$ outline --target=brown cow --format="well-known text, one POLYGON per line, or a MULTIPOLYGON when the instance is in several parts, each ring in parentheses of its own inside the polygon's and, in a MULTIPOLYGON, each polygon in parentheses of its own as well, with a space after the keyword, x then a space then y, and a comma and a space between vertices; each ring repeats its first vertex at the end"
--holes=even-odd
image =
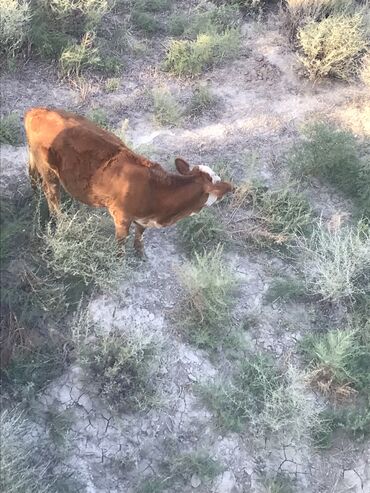
POLYGON ((60 210, 60 183, 71 196, 90 206, 107 208, 114 220, 117 240, 123 244, 128 234, 131 223, 135 222, 136 228, 134 246, 140 254, 143 250, 142 234, 147 227, 161 227, 170 225, 183 218, 199 211, 205 206, 210 205, 232 190, 231 184, 223 181, 207 166, 196 166, 192 168, 180 157, 174 161, 179 174, 168 173, 159 165, 133 152, 115 135, 97 126, 86 118, 65 111, 42 108, 33 108, 25 114, 25 125, 29 149, 29 173, 33 184, 41 181, 50 212, 56 215, 60 210))

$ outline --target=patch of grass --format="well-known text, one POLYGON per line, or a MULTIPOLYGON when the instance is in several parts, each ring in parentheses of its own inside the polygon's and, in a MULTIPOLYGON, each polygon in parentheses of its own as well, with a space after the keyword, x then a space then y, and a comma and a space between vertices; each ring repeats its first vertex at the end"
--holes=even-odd
POLYGON ((138 411, 148 409, 154 404, 156 392, 155 384, 158 367, 157 354, 160 347, 151 335, 129 333, 115 331, 108 334, 95 332, 93 336, 85 339, 80 346, 80 359, 82 364, 88 371, 100 396, 114 409, 120 412, 138 411))
POLYGON ((283 433, 296 438, 308 437, 317 420, 318 409, 313 399, 306 391, 303 377, 293 367, 289 367, 287 371, 280 369, 272 358, 266 354, 261 353, 247 354, 236 369, 230 380, 224 382, 207 384, 199 387, 199 391, 203 400, 213 413, 219 426, 223 429, 240 432, 252 427, 257 435, 261 434, 266 436, 272 433, 283 433))
POLYGON ((362 61, 362 65, 360 75, 361 79, 364 84, 370 88, 370 53, 364 57, 362 61))
POLYGON ((58 219, 55 226, 50 222, 41 236, 44 247, 43 257, 49 269, 58 277, 70 279, 74 285, 81 284, 88 286, 96 286, 103 289, 109 289, 116 285, 124 274, 122 260, 118 260, 116 244, 110 222, 104 221, 104 217, 96 213, 86 213, 86 209, 75 210, 71 208, 68 212, 64 212, 58 219))
POLYGON ((164 459, 160 465, 160 473, 155 477, 153 476, 141 481, 135 493, 160 493, 171 488, 178 488, 183 487, 190 482, 193 475, 197 476, 201 480, 203 484, 210 484, 214 478, 218 476, 225 468, 216 460, 211 457, 205 450, 196 450, 190 452, 182 453, 174 452, 174 455, 164 459))
POLYGON ((155 120, 161 125, 174 126, 179 125, 182 119, 183 112, 182 108, 175 98, 168 89, 164 88, 155 88, 152 93, 154 108, 154 112, 155 120))
POLYGON ((200 253, 209 248, 216 245, 222 241, 226 241, 226 234, 220 220, 212 210, 208 208, 204 208, 201 212, 192 217, 188 217, 179 222, 177 228, 180 238, 188 253, 192 254, 196 252, 200 253))
POLYGON ((47 493, 79 491, 81 487, 71 471, 60 460, 47 440, 35 437, 36 432, 41 435, 40 429, 16 408, 3 411, 0 416, 0 425, 2 441, 2 451, 0 459, 0 468, 2 472, 0 479, 0 490, 8 493, 47 493))
POLYGON ((57 446, 61 446, 65 444, 66 440, 66 435, 70 430, 73 423, 72 415, 70 409, 58 410, 55 407, 51 406, 46 409, 44 417, 50 440, 57 446))
POLYGON ((134 7, 138 9, 142 10, 146 12, 156 12, 160 13, 165 11, 169 9, 171 6, 171 1, 169 0, 134 0, 134 7))
POLYGON ((180 306, 178 325, 192 344, 202 348, 215 349, 222 345, 230 335, 230 307, 232 303, 232 294, 236 284, 235 278, 222 257, 222 249, 219 245, 215 250, 201 254, 195 253, 192 261, 184 265, 179 272, 179 278, 184 290, 184 298, 180 306))
POLYGON ((132 22, 136 27, 145 33, 149 35, 153 35, 158 32, 162 29, 161 23, 151 14, 142 11, 134 10, 131 15, 132 22))
POLYGON ((270 475, 260 480, 263 487, 263 493, 295 493, 296 491, 295 485, 295 481, 289 476, 281 472, 272 475, 270 475))
POLYGON ((168 49, 164 64, 165 69, 179 76, 189 75, 190 76, 198 75, 208 68, 221 63, 226 59, 231 59, 236 57, 239 51, 240 45, 240 34, 238 29, 230 29, 220 34, 216 33, 199 34, 195 40, 176 40, 172 41, 168 49))
POLYGON ((338 14, 327 17, 318 22, 309 23, 308 25, 298 30, 298 43, 302 54, 300 57, 301 61, 307 72, 310 79, 316 80, 326 77, 334 77, 346 80, 357 74, 358 68, 359 58, 366 48, 367 42, 363 26, 363 18, 360 14, 350 15, 338 14))
POLYGON ((120 79, 118 78, 109 78, 105 81, 104 86, 104 91, 107 93, 111 93, 115 92, 119 89, 120 83, 120 79))
POLYGON ((9 144, 15 146, 22 144, 22 138, 20 120, 19 115, 15 113, 12 113, 6 116, 2 116, 0 120, 0 144, 9 144))
POLYGON ((95 108, 88 111, 88 112, 86 116, 96 124, 101 127, 105 129, 109 129, 109 125, 108 116, 106 112, 103 108, 95 108))
POLYGON ((282 245, 291 243, 296 240, 297 235, 306 235, 310 231, 312 222, 312 211, 305 197, 288 186, 280 190, 269 190, 265 187, 253 185, 251 182, 244 182, 237 190, 233 198, 232 207, 237 208, 245 208, 249 206, 253 206, 253 213, 251 217, 247 219, 248 224, 246 228, 242 223, 238 225, 239 229, 237 232, 247 236, 248 239, 259 245, 282 245))
POLYGON ((94 44, 95 35, 91 32, 87 32, 83 37, 81 41, 68 45, 62 52, 59 61, 61 75, 67 77, 75 76, 77 77, 81 76, 82 72, 91 67, 98 67, 101 63, 101 58, 99 50, 94 44))
POLYGON ((370 385, 370 344, 364 344, 358 331, 354 329, 346 330, 332 330, 324 334, 307 336, 301 343, 301 347, 305 358, 310 366, 310 379, 313 385, 324 393, 334 395, 339 398, 345 398, 353 394, 353 391, 369 393, 370 385))
POLYGON ((335 186, 345 194, 354 198, 365 213, 370 211, 370 196, 369 192, 370 178, 370 166, 367 161, 360 158, 360 146, 350 132, 338 128, 333 125, 320 122, 317 122, 306 126, 303 130, 303 139, 294 146, 288 158, 289 165, 293 173, 301 177, 315 176, 335 186))
POLYGON ((265 299, 267 302, 286 301, 298 301, 305 298, 307 295, 305 284, 302 280, 295 278, 279 277, 274 279, 268 289, 265 295, 265 299))
POLYGON ((24 2, 17 0, 0 0, 0 53, 3 53, 7 57, 12 57, 17 53, 24 43, 29 27, 31 16, 30 6, 28 2, 24 2))
POLYGON ((298 247, 300 251, 300 260, 305 277, 306 288, 309 293, 320 296, 323 300, 340 301, 354 300, 359 297, 364 296, 369 288, 370 256, 370 240, 369 227, 361 220, 354 226, 345 226, 334 231, 330 231, 321 223, 315 228, 311 236, 307 238, 301 238, 297 240, 298 247))
POLYGON ((44 345, 17 350, 10 363, 2 372, 2 387, 9 392, 13 399, 29 404, 36 394, 41 391, 54 379, 58 377, 62 374, 66 367, 67 356, 63 350, 56 345, 50 342, 44 345))
POLYGON ((325 409, 320 415, 320 423, 317 429, 314 430, 313 435, 315 446, 320 449, 331 449, 335 436, 343 432, 349 438, 358 442, 365 440, 370 434, 370 401, 366 402, 363 406, 357 401, 355 406, 349 406, 325 409))
POLYGON ((210 90, 208 86, 199 84, 195 88, 194 90, 188 106, 188 111, 191 116, 197 116, 213 108, 217 105, 217 98, 210 90))
POLYGON ((341 13, 348 11, 349 7, 353 4, 352 0, 285 0, 284 5, 284 23, 289 33, 291 39, 294 40, 297 33, 298 29, 313 21, 319 21, 335 13, 341 13))

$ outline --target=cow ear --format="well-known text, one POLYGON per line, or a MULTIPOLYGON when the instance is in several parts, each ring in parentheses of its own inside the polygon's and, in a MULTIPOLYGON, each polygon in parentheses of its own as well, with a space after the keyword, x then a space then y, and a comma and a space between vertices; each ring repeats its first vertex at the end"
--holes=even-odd
POLYGON ((184 160, 181 158, 176 158, 175 161, 175 165, 178 172, 183 175, 187 175, 190 174, 190 167, 188 163, 184 160))

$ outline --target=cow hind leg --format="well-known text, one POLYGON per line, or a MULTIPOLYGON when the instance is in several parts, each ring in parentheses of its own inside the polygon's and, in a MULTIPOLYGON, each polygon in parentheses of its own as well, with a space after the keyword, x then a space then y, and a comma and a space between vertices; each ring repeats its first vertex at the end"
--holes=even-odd
POLYGON ((36 161, 35 157, 31 151, 29 152, 28 171, 32 189, 35 191, 41 182, 41 176, 37 168, 36 161))

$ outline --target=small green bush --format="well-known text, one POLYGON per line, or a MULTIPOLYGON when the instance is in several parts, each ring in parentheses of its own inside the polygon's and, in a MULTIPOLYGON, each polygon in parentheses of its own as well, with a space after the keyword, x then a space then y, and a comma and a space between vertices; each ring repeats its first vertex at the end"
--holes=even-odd
POLYGON ((363 27, 363 18, 359 13, 351 16, 342 14, 338 14, 326 18, 318 22, 313 22, 298 30, 298 43, 302 54, 300 58, 302 63, 311 79, 315 80, 330 76, 347 80, 357 73, 359 58, 362 52, 366 49, 367 43, 363 27))
POLYGON ((239 52, 240 44, 240 32, 236 29, 229 29, 221 34, 217 33, 199 34, 195 40, 176 40, 172 41, 168 49, 164 65, 165 69, 179 76, 187 75, 192 76, 200 74, 206 69, 218 64, 227 59, 235 58, 239 52))
POLYGON ((307 296, 306 287, 303 281, 299 279, 295 278, 288 278, 280 277, 273 280, 267 291, 265 295, 265 300, 269 302, 282 301, 298 301, 305 298, 307 296))
POLYGON ((168 89, 164 88, 157 88, 152 91, 153 102, 154 108, 154 115, 156 122, 160 124, 160 125, 175 126, 179 125, 181 123, 183 112, 182 108, 175 98, 168 89))
POLYGON ((98 47, 94 46, 94 41, 95 35, 89 31, 83 37, 80 43, 74 43, 65 48, 62 52, 59 60, 61 75, 68 77, 74 76, 79 77, 84 70, 93 67, 99 67, 101 63, 101 56, 98 47))
POLYGON ((120 79, 118 78, 109 78, 105 81, 104 86, 104 91, 107 93, 111 93, 115 92, 119 89, 120 83, 120 79))
POLYGON ((315 228, 311 236, 307 238, 300 238, 297 242, 300 254, 300 260, 305 277, 306 288, 312 295, 319 295, 323 300, 340 301, 355 300, 366 293, 369 287, 370 259, 370 242, 369 227, 361 220, 356 226, 340 228, 334 231, 330 231, 321 223, 315 228))
POLYGON ((167 10, 171 7, 171 1, 169 0, 134 0, 134 6, 136 9, 141 10, 147 12, 159 12, 159 13, 163 12, 167 10))
POLYGON ((229 337, 230 313, 230 306, 232 302, 232 293, 237 283, 222 257, 222 249, 219 245, 215 250, 201 254, 195 253, 194 259, 183 266, 179 272, 180 281, 184 289, 184 298, 179 310, 178 325, 192 343, 200 347, 214 349, 218 348, 229 337))
POLYGON ((246 429, 247 425, 253 428, 256 435, 265 435, 282 432, 297 439, 310 436, 311 430, 316 424, 319 410, 312 398, 306 392, 303 377, 291 366, 285 373, 280 369, 271 357, 262 353, 248 354, 235 370, 231 380, 221 383, 214 383, 201 386, 199 390, 203 400, 214 414, 220 427, 231 431, 240 432, 246 429))
POLYGON ((114 409, 121 412, 149 409, 153 404, 155 399, 155 380, 157 369, 156 355, 158 351, 158 344, 154 342, 153 338, 141 334, 137 335, 117 331, 106 334, 98 333, 85 339, 80 348, 79 358, 82 364, 89 372, 100 396, 114 409))
POLYGON ((260 481, 264 489, 262 493, 296 493, 295 483, 295 479, 288 475, 282 472, 277 472, 277 473, 263 477, 260 481))
POLYGON ((20 120, 19 115, 12 113, 6 116, 0 118, 0 144, 9 144, 15 146, 22 144, 22 138, 20 120))
POLYGON ((3 53, 7 56, 13 56, 21 47, 26 38, 31 18, 30 4, 26 1, 16 0, 0 0, 0 53, 3 53))
POLYGON ((212 246, 214 246, 226 239, 226 234, 219 219, 211 209, 206 208, 194 216, 186 218, 179 222, 177 228, 181 240, 189 254, 192 254, 196 252, 200 253, 212 246))

